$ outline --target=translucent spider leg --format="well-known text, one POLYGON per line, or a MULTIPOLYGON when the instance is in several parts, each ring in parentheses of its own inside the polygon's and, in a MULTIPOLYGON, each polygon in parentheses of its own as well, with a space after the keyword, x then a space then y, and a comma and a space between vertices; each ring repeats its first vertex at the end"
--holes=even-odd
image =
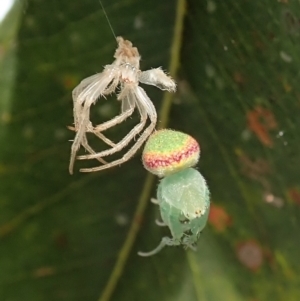
MULTIPOLYGON (((89 124, 86 129, 86 132, 90 132, 94 134, 100 139, 108 145, 112 147, 116 146, 113 142, 102 134, 100 132, 105 130, 115 125, 116 124, 120 123, 127 118, 133 114, 134 108, 130 108, 129 104, 128 106, 122 105, 122 114, 121 114, 110 120, 102 124, 95 127, 92 126, 91 121, 89 124)), ((108 93, 106 89, 103 93, 104 94, 108 93)), ((72 130, 71 126, 69 128, 72 130)), ((111 85, 115 85, 114 83, 111 85)), ((110 85, 109 88, 111 87, 110 85)), ((93 154, 95 153, 94 151, 93 154)))
POLYGON ((138 100, 136 98, 136 94, 132 92, 136 89, 131 86, 133 85, 128 85, 124 90, 128 96, 125 96, 130 99, 132 104, 137 105, 140 115, 141 116, 140 123, 135 126, 123 139, 116 144, 116 146, 108 150, 103 151, 98 153, 94 155, 85 155, 79 156, 76 158, 82 160, 89 159, 93 159, 110 155, 119 151, 129 144, 132 139, 138 134, 142 131, 146 124, 148 115, 144 108, 140 104, 138 100))
MULTIPOLYGON (((157 219, 155 220, 155 224, 161 227, 169 226, 166 224, 166 223, 157 219)), ((157 199, 151 198, 150 200, 153 204, 158 205, 159 205, 159 201, 157 199)))
POLYGON ((167 224, 162 221, 160 221, 157 219, 156 218, 155 223, 156 225, 162 227, 169 226, 167 224))
POLYGON ((149 252, 143 252, 139 251, 138 254, 139 256, 146 257, 154 255, 161 251, 165 246, 173 246, 180 245, 180 242, 171 238, 167 237, 163 237, 159 245, 153 250, 149 252))
POLYGON ((100 81, 98 80, 102 78, 101 74, 95 74, 81 81, 79 85, 77 87, 76 86, 72 92, 73 103, 73 107, 74 123, 76 131, 77 131, 80 118, 80 114, 84 100, 82 97, 80 102, 79 100, 78 102, 78 97, 83 90, 89 85, 94 82, 94 83, 100 81))
MULTIPOLYGON (((76 153, 84 141, 85 144, 85 142, 87 143, 86 135, 84 130, 80 130, 80 122, 79 125, 79 130, 77 131, 71 147, 71 153, 69 167, 69 173, 72 174, 73 174, 73 169, 76 157, 76 153)), ((81 122, 84 123, 84 120, 81 122)))
POLYGON ((184 238, 183 236, 182 243, 185 247, 185 249, 189 249, 188 248, 194 251, 197 251, 197 247, 195 246, 195 242, 198 238, 199 234, 195 240, 195 238, 191 239, 190 237, 185 234, 185 236, 184 238))
POLYGON ((113 148, 117 145, 114 143, 102 134, 101 132, 106 130, 122 122, 134 113, 135 104, 134 103, 130 103, 130 101, 127 96, 122 102, 122 109, 121 114, 108 121, 96 126, 88 131, 92 133, 96 136, 101 140, 113 148))
MULTIPOLYGON (((92 146, 91 148, 87 141, 86 135, 85 134, 82 140, 82 145, 88 152, 92 154, 97 153, 93 150, 92 146)), ((100 158, 101 160, 100 162, 105 164, 107 162, 104 159, 100 158)))
POLYGON ((127 118, 133 114, 135 107, 135 103, 132 99, 127 96, 122 100, 122 105, 121 114, 108 121, 94 127, 92 131, 96 136, 98 132, 104 131, 122 122, 127 119, 127 118))
POLYGON ((102 73, 96 74, 85 79, 81 81, 81 83, 74 89, 72 93, 73 101, 73 107, 74 121, 76 132, 78 129, 78 127, 83 114, 83 103, 87 101, 87 99, 91 99, 93 104, 101 95, 103 95, 106 89, 110 84, 114 78, 115 74, 112 73, 110 66, 107 66, 102 73))
POLYGON ((87 113, 89 121, 89 110, 92 104, 96 102, 96 100, 104 94, 106 89, 114 79, 116 75, 110 68, 106 67, 104 71, 96 76, 92 76, 89 78, 82 81, 73 91, 74 109, 77 119, 77 120, 81 120, 82 116, 86 116, 87 113), (77 98, 75 98, 77 94, 77 98))
MULTIPOLYGON (((157 119, 157 114, 154 106, 143 89, 137 85, 133 91, 140 104, 139 108, 149 116, 150 120, 150 124, 144 131, 133 146, 129 150, 123 157, 117 160, 111 162, 102 166, 91 168, 85 168, 79 170, 82 172, 93 172, 103 170, 123 163, 129 160, 141 146, 153 131, 156 125, 157 119)), ((94 156, 93 154, 89 156, 94 156)))
MULTIPOLYGON (((96 153, 88 143, 87 138, 85 132, 83 136, 82 136, 80 144, 91 154, 95 154, 96 153)), ((75 156, 71 156, 69 166, 69 171, 71 175, 73 173, 73 169, 75 161, 75 156)), ((104 159, 100 158, 96 158, 97 160, 103 164, 107 164, 107 163, 104 159)), ((103 137, 106 140, 110 141, 110 140, 103 136, 103 137)))
MULTIPOLYGON (((115 145, 115 143, 114 143, 109 139, 102 134, 97 132, 98 133, 94 133, 94 129, 93 131, 92 125, 90 126, 92 129, 89 129, 88 130, 89 126, 86 131, 87 132, 93 133, 104 142, 108 145, 112 147, 116 146, 115 145)), ((68 126, 68 130, 69 129, 73 131, 77 131, 75 129, 75 127, 68 126)), ((85 134, 85 137, 87 140, 86 136, 85 134)))
POLYGON ((111 65, 106 66, 107 71, 113 72, 111 73, 114 74, 115 77, 111 83, 105 90, 103 94, 106 95, 113 93, 116 89, 118 85, 120 80, 119 75, 120 77, 120 71, 118 70, 114 67, 115 63, 114 63, 111 65))
MULTIPOLYGON (((81 143, 80 143, 90 154, 94 154, 96 153, 88 143, 86 135, 86 133, 84 133, 83 137, 82 135, 81 143)), ((99 133, 99 135, 101 135, 101 139, 107 144, 112 147, 115 145, 112 141, 105 137, 105 136, 99 133)), ((73 172, 73 168, 75 160, 74 161, 75 155, 73 158, 72 155, 70 160, 69 167, 69 171, 71 175, 73 172)), ((104 164, 108 163, 104 160, 105 159, 100 158, 99 157, 98 161, 104 164)), ((69 129, 76 132, 75 127, 68 126, 69 129)))
POLYGON ((153 204, 158 205, 159 205, 159 201, 157 199, 153 198, 150 199, 150 200, 153 204))
MULTIPOLYGON (((85 134, 82 140, 82 145, 88 152, 92 154, 97 153, 91 148, 93 147, 90 147, 87 141, 86 135, 85 134)), ((103 164, 107 164, 107 163, 104 159, 100 158, 96 159, 103 164)))
POLYGON ((164 91, 175 92, 176 88, 176 84, 172 79, 172 78, 165 74, 161 68, 157 68, 145 71, 139 73, 139 82, 149 85, 155 86, 164 91))
POLYGON ((98 159, 102 157, 108 156, 117 152, 121 150, 129 144, 131 140, 133 140, 135 136, 141 132, 145 126, 147 121, 147 116, 145 113, 141 113, 141 118, 140 123, 135 126, 124 138, 113 147, 112 148, 95 154, 89 155, 82 155, 77 157, 77 159, 81 160, 90 159, 98 159))
POLYGON ((71 154, 70 158, 69 171, 71 175, 72 173, 77 151, 84 140, 84 145, 87 146, 88 144, 86 136, 87 129, 90 123, 90 107, 97 99, 111 82, 113 78, 113 74, 107 75, 105 71, 101 74, 94 75, 84 80, 73 90, 74 114, 74 119, 76 134, 71 147, 71 154), (100 79, 101 84, 98 83, 100 79), (93 93, 90 92, 93 91, 93 93))

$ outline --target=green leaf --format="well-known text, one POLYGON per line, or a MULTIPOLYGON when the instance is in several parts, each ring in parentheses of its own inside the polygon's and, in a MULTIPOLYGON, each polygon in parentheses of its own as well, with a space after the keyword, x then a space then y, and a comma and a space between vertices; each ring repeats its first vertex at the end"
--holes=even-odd
MULTIPOLYGON (((147 201, 155 195, 158 179, 148 175, 141 164, 140 153, 122 166, 94 174, 79 174, 79 168, 87 162, 76 162, 74 176, 68 174, 70 148, 74 133, 66 128, 73 124, 71 91, 83 78, 102 71, 103 66, 112 62, 116 43, 99 2, 95 0, 77 1, 17 1, 0 26, 0 226, 0 299, 6 301, 73 300, 163 300, 216 301, 300 300, 299 233, 300 191, 298 166, 300 146, 297 133, 299 126, 298 62, 300 27, 298 1, 200 1, 194 0, 173 2, 153 0, 102 1, 116 35, 131 40, 142 56, 141 69, 145 70, 161 66, 177 79, 179 92, 174 96, 171 111, 172 95, 151 87, 143 87, 160 113, 158 126, 176 129, 194 136, 201 145, 201 159, 198 168, 207 180, 212 196, 212 206, 210 219, 199 240, 197 253, 172 246, 149 258, 138 257, 136 252, 150 250, 157 246, 162 236, 170 235, 168 229, 157 227, 154 222, 159 210, 147 201)), ((92 108, 93 115, 100 123, 118 114, 121 105, 113 96, 99 101, 92 108)), ((112 141, 119 141, 139 119, 137 115, 107 132, 112 141)))

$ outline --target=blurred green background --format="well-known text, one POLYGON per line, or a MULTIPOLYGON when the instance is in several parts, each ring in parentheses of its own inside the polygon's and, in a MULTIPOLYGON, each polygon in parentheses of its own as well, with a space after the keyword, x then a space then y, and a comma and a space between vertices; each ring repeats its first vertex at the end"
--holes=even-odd
MULTIPOLYGON (((116 44, 98 0, 51 0, 18 0, 0 24, 0 297, 0 301, 134 300, 239 301, 300 300, 299 220, 300 192, 299 174, 300 150, 299 130, 300 94, 299 84, 300 48, 300 2, 295 0, 239 1, 196 0, 180 1, 187 8, 180 37, 174 34, 179 22, 177 1, 143 0, 102 1, 116 34, 132 41, 142 55, 141 70, 160 66, 167 71, 172 60, 180 64, 176 77, 178 88, 170 111, 168 127, 188 133, 199 141, 202 154, 198 168, 207 180, 211 191, 212 202, 209 222, 199 240, 197 253, 174 247, 166 248, 154 257, 142 258, 137 256, 137 251, 148 251, 155 247, 168 231, 153 224, 159 210, 150 203, 143 214, 133 220, 134 213, 141 200, 154 197, 158 180, 149 178, 141 163, 140 152, 131 160, 120 167, 93 174, 79 174, 79 167, 97 165, 97 162, 76 162, 74 176, 67 174, 71 141, 75 135, 66 128, 73 123, 71 91, 83 78, 102 71, 103 66, 112 62, 116 44), (174 38, 181 42, 178 60, 173 47, 174 38), (133 221, 138 235, 133 235, 129 228, 133 221), (132 245, 124 249, 124 243, 131 240, 132 245), (125 256, 119 260, 120 249, 125 256), (122 263, 116 271, 116 262, 122 263)), ((99 101, 92 107, 93 119, 100 123, 118 114, 120 105, 113 96, 99 101)), ((119 141, 138 120, 136 116, 106 133, 113 141, 119 141)), ((163 102, 163 92, 153 87, 144 87, 159 112, 163 102)))

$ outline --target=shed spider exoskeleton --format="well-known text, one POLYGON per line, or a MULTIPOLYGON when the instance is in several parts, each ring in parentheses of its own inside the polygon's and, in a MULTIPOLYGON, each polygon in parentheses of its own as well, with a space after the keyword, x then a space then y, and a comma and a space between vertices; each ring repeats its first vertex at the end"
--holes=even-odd
POLYGON ((105 65, 103 72, 96 74, 85 79, 73 90, 72 94, 73 100, 74 128, 76 135, 71 148, 71 153, 69 171, 72 175, 77 152, 81 145, 91 154, 76 157, 81 160, 90 159, 98 159, 103 165, 97 167, 80 169, 81 172, 91 172, 103 170, 123 163, 130 159, 141 146, 154 129, 157 121, 157 115, 155 107, 143 89, 139 86, 139 82, 150 85, 172 92, 176 91, 176 85, 172 78, 167 75, 159 68, 143 71, 139 69, 140 56, 137 48, 132 46, 131 42, 120 37, 117 38, 118 46, 114 56, 115 60, 111 65, 105 65), (90 120, 90 106, 95 103, 98 98, 115 92, 118 85, 120 88, 117 99, 121 101, 121 113, 110 120, 101 124, 94 126, 90 120), (140 115, 140 121, 122 140, 115 144, 103 135, 102 132, 122 122, 132 114, 136 106, 140 115), (87 131, 93 133, 110 147, 109 149, 96 153, 88 143, 86 135, 87 131), (105 162, 102 158, 118 152, 128 145, 135 137, 138 133, 142 133, 132 147, 119 159, 109 162, 105 162), (145 128, 149 116, 150 124, 145 128))

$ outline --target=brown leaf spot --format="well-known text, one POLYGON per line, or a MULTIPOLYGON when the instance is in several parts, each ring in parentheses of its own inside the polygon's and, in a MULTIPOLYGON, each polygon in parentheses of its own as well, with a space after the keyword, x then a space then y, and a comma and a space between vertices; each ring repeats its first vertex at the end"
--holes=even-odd
POLYGON ((277 123, 275 117, 272 112, 260 106, 257 106, 254 110, 250 111, 247 112, 247 120, 249 129, 253 132, 254 132, 257 137, 260 141, 260 142, 266 146, 271 147, 273 146, 273 142, 270 136, 269 131, 278 128, 277 123))
POLYGON ((208 220, 209 223, 214 227, 217 232, 222 232, 226 230, 232 223, 232 219, 223 207, 217 205, 211 204, 210 209, 208 220))

